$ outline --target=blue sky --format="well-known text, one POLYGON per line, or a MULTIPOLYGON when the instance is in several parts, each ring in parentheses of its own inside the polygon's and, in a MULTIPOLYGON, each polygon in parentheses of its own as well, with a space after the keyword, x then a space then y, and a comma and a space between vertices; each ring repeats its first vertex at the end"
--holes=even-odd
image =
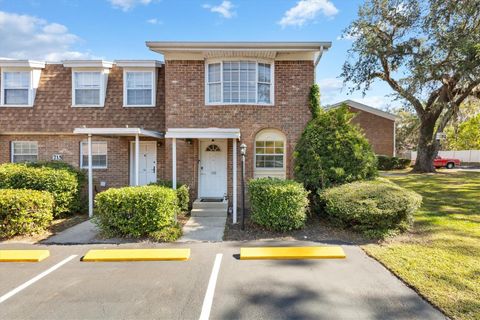
POLYGON ((189 0, 0 0, 0 57, 9 58, 59 60, 66 59, 101 58, 109 60, 122 59, 163 59, 160 55, 149 51, 144 44, 148 40, 207 41, 332 41, 332 47, 323 57, 317 69, 317 81, 320 85, 323 105, 347 99, 353 99, 381 109, 393 104, 389 88, 381 83, 374 85, 364 98, 360 92, 349 93, 348 88, 342 88, 342 80, 338 78, 352 40, 340 39, 341 31, 356 17, 358 6, 363 2, 358 0, 189 0))

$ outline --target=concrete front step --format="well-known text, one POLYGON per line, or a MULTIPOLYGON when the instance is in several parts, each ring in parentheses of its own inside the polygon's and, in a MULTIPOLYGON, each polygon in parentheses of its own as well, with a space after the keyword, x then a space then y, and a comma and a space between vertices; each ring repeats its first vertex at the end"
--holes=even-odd
POLYGON ((226 217, 227 215, 227 209, 213 209, 209 208, 205 209, 201 208, 193 208, 191 211, 191 216, 194 217, 226 217))
POLYGON ((217 202, 202 202, 202 201, 198 199, 193 202, 193 209, 205 209, 209 208, 214 209, 221 209, 228 210, 228 203, 227 201, 217 202))
POLYGON ((191 217, 183 227, 183 236, 176 242, 200 242, 204 241, 217 242, 222 241, 226 222, 226 217, 191 217))

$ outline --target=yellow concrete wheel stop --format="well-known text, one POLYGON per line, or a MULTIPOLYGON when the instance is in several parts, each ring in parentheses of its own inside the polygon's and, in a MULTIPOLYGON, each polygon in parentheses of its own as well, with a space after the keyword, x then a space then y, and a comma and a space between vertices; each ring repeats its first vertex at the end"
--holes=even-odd
POLYGON ((37 262, 41 261, 45 259, 50 256, 49 250, 0 250, 0 262, 37 262))
POLYGON ((83 257, 82 261, 91 262, 104 262, 127 261, 184 261, 189 259, 190 255, 190 249, 104 249, 102 250, 91 250, 83 257))
POLYGON ((261 259, 266 260, 271 259, 275 260, 286 259, 344 259, 346 256, 343 250, 340 246, 314 246, 310 247, 262 247, 240 248, 240 260, 254 260, 261 259))

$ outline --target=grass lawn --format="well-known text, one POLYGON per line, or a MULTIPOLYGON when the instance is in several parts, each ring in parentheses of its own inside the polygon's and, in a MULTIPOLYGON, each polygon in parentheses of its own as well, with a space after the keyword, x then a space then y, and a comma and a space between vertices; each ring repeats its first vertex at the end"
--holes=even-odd
POLYGON ((438 174, 406 174, 392 175, 387 178, 402 186, 420 193, 423 197, 423 205, 415 217, 415 222, 411 231, 379 245, 367 245, 362 248, 373 256, 443 311, 450 317, 456 319, 480 319, 480 172, 442 171, 438 174))

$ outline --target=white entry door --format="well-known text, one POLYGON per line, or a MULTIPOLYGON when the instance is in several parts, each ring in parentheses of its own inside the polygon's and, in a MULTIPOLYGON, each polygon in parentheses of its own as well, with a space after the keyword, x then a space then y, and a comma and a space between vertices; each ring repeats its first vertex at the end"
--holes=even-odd
POLYGON ((227 193, 227 140, 212 139, 200 141, 200 160, 199 169, 200 173, 199 186, 199 198, 223 198, 227 193))
MULTIPOLYGON (((140 141, 139 164, 139 185, 146 185, 153 182, 157 182, 157 142, 155 141, 140 141)), ((135 142, 131 142, 130 151, 130 185, 135 185, 135 142)))

